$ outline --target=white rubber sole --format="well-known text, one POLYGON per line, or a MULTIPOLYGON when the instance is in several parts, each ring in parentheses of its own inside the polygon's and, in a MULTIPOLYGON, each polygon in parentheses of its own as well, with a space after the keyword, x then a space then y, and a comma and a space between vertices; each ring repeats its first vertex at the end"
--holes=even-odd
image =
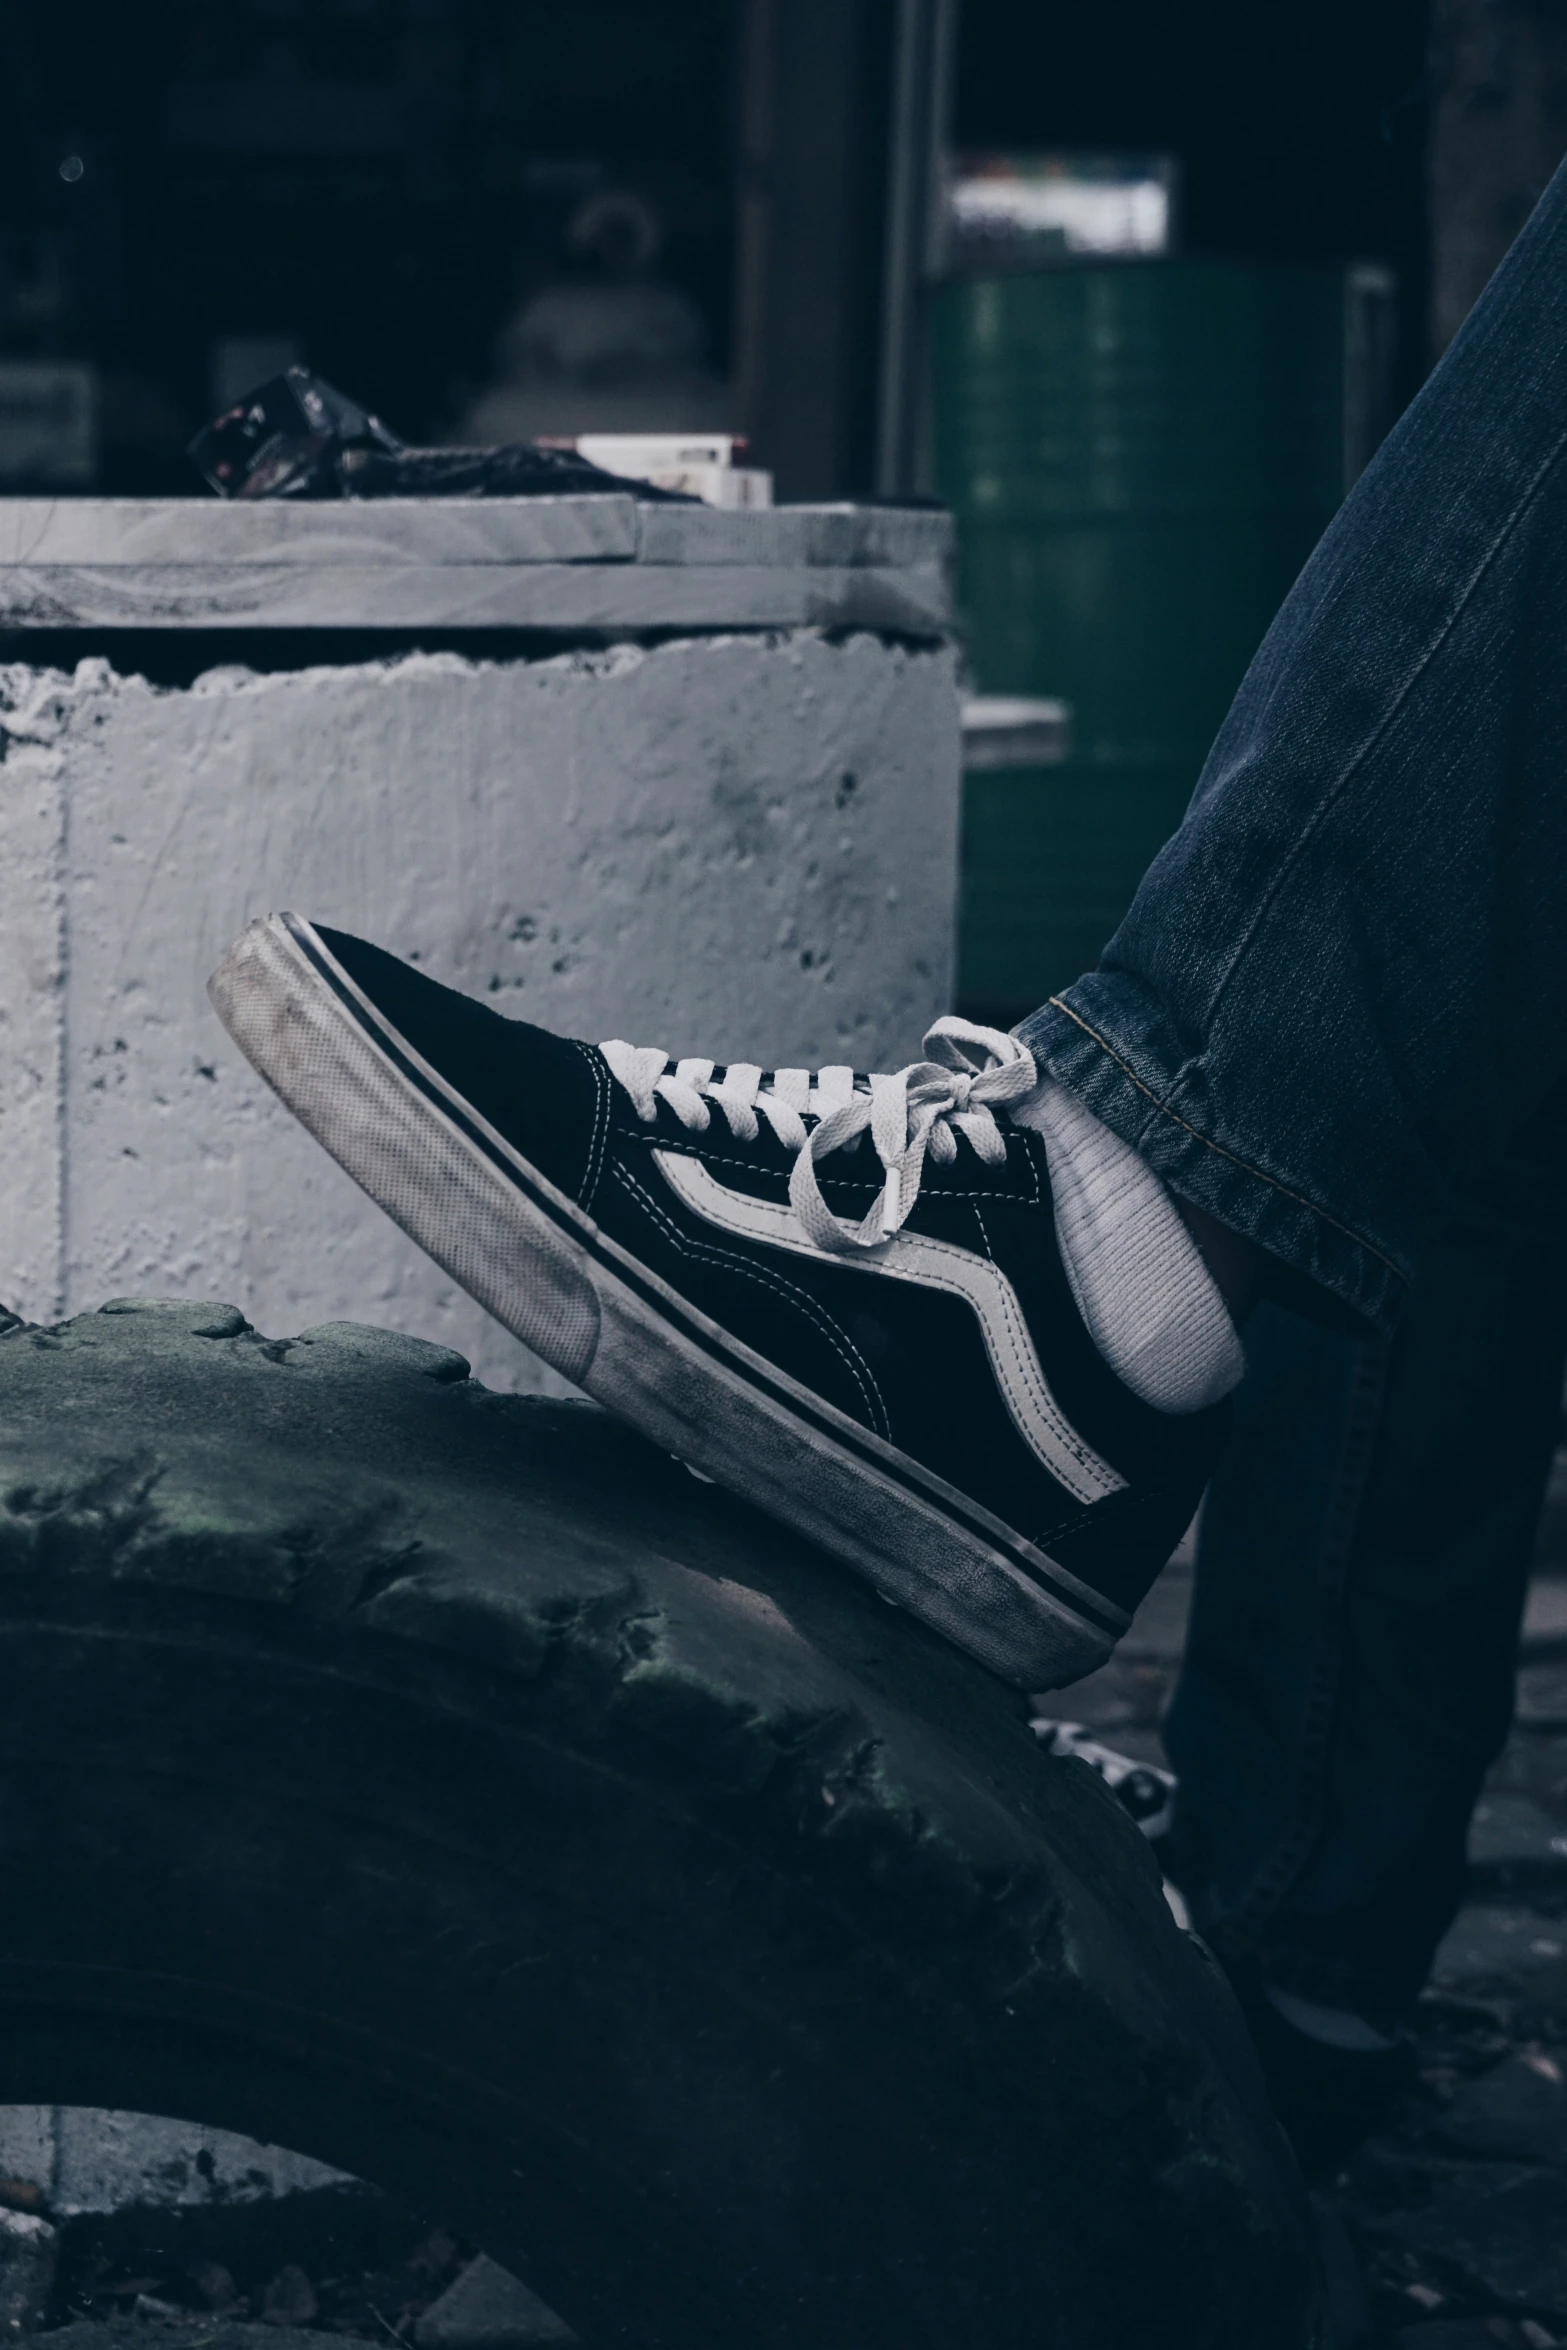
POLYGON ((667 1290, 473 1112, 388 1026, 311 931, 294 917, 270 916, 252 923, 213 974, 208 993, 238 1048, 335 1160, 453 1279, 544 1360, 663 1449, 833 1552, 891 1599, 1009 1680, 1034 1691, 1073 1682, 1105 1661, 1126 1618, 973 1502, 796 1385, 667 1290))

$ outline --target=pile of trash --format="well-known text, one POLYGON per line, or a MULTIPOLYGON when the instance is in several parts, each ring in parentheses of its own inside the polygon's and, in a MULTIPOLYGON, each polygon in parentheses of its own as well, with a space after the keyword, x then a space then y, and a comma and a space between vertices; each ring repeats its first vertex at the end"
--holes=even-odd
POLYGON ((632 494, 642 501, 698 503, 686 495, 608 472, 571 449, 531 441, 476 449, 416 448, 401 441, 378 417, 302 366, 294 365, 259 386, 205 427, 190 445, 189 456, 213 488, 223 497, 238 500, 461 496, 486 497, 632 494))

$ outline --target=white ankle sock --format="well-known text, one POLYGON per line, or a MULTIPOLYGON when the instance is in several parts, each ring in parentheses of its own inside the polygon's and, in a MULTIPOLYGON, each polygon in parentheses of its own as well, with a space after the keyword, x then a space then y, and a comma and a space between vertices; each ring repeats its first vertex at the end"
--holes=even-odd
POLYGON ((1172 1413, 1191 1413, 1217 1401, 1237 1384, 1245 1368, 1241 1342, 1219 1292, 1167 1189, 1138 1155, 1059 1084, 1047 1079, 1009 1110, 1012 1120, 1037 1132, 1045 1140, 1059 1245, 1074 1298, 1094 1343, 1116 1374, 1143 1402, 1172 1413))

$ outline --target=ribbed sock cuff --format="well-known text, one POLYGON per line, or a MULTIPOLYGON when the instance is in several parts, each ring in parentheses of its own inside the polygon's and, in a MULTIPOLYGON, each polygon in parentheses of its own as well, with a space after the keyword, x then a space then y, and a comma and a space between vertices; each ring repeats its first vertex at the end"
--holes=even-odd
POLYGON ((1141 1400, 1170 1413, 1192 1413, 1216 1402, 1237 1384, 1245 1369, 1241 1342, 1221 1296, 1167 1189, 1141 1157, 1054 1080, 1046 1080, 1009 1111, 1013 1121, 1040 1134, 1046 1146, 1059 1245, 1071 1290, 1089 1333, 1110 1367, 1141 1400))

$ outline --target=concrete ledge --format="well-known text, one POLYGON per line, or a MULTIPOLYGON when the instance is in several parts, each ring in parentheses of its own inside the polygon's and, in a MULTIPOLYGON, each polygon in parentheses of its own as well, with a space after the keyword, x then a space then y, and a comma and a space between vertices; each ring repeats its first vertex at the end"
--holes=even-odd
POLYGON ((627 631, 811 626, 930 638, 942 636, 949 618, 946 579, 936 570, 570 563, 392 565, 324 562, 315 569, 300 565, 16 566, 0 570, 0 630, 256 628, 496 628, 627 631))
POLYGON ((441 499, 233 504, 216 499, 22 498, 0 500, 0 564, 25 570, 64 566, 133 568, 199 565, 413 564, 614 561, 634 560, 638 545, 637 505, 627 496, 524 500, 441 499))
POLYGON ((726 512, 701 507, 643 506, 626 497, 526 500, 447 499, 240 506, 197 500, 0 500, 0 629, 416 627, 640 630, 670 628, 818 626, 937 637, 950 626, 951 519, 942 513, 842 506, 726 512))

